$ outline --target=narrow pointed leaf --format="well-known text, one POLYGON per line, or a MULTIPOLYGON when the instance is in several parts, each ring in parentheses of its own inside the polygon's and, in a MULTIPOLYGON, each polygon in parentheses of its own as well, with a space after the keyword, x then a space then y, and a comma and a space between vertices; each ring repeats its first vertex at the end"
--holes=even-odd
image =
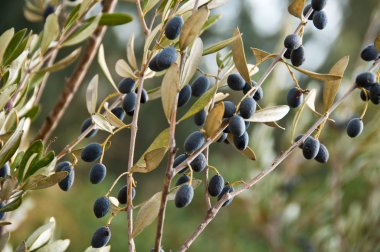
POLYGON ((251 83, 249 71, 247 65, 243 42, 242 39, 241 34, 238 28, 236 28, 233 34, 233 37, 237 37, 237 39, 232 42, 232 50, 233 60, 235 64, 237 70, 247 83, 251 83))
POLYGON ((54 13, 47 17, 44 27, 41 44, 40 50, 42 55, 47 51, 51 43, 58 37, 59 33, 59 29, 58 16, 54 13))
POLYGON ((206 5, 204 6, 199 9, 195 12, 186 20, 182 29, 179 41, 180 49, 183 50, 191 44, 199 35, 201 31, 203 26, 206 22, 208 18, 210 12, 206 5))
POLYGON ((289 6, 288 7, 288 12, 292 15, 301 19, 302 19, 303 11, 306 0, 293 0, 289 6))
POLYGON ((126 24, 132 21, 133 19, 131 16, 125 13, 103 13, 99 21, 99 25, 114 26, 126 24))
POLYGON ((179 68, 177 64, 175 63, 168 69, 164 77, 162 82, 161 89, 162 102, 165 115, 168 121, 170 121, 174 106, 175 106, 176 100, 178 96, 179 88, 179 68))
POLYGON ((186 61, 182 76, 181 84, 181 88, 191 81, 191 79, 194 75, 200 63, 202 56, 203 47, 203 43, 201 39, 197 38, 193 44, 190 54, 187 60, 186 61))
POLYGON ((221 126, 223 118, 224 112, 224 103, 222 102, 218 103, 211 109, 206 119, 205 126, 204 128, 207 136, 211 138, 217 133, 221 126))
POLYGON ((90 114, 94 114, 96 110, 98 95, 98 79, 99 81, 98 75, 95 75, 91 80, 87 88, 86 95, 86 101, 87 109, 90 114))
POLYGON ((118 89, 111 75, 106 62, 105 59, 104 47, 102 43, 99 48, 98 57, 98 63, 100 66, 106 78, 117 92, 118 92, 118 89))
POLYGON ((255 122, 272 122, 280 120, 287 115, 290 109, 289 106, 285 105, 280 105, 282 106, 277 106, 265 108, 257 111, 252 117, 246 120, 246 121, 255 122))

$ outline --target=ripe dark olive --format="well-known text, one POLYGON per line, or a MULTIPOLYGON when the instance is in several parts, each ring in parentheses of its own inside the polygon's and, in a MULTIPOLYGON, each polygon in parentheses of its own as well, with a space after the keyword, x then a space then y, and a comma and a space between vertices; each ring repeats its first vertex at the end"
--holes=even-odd
POLYGON ((322 10, 323 11, 315 11, 315 12, 313 16, 313 23, 316 28, 320 30, 324 29, 326 26, 328 22, 328 20, 326 12, 322 10))
POLYGON ((347 125, 347 128, 346 128, 348 136, 352 138, 359 136, 362 132, 364 127, 363 121, 359 118, 354 118, 350 120, 347 125))
POLYGON ((178 186, 189 182, 190 181, 190 177, 186 175, 182 175, 177 181, 175 185, 178 186))
MULTIPOLYGON (((307 4, 309 5, 306 5, 303 11, 303 16, 306 16, 307 12, 308 13, 310 9, 311 7, 312 9, 311 4, 307 4)), ((314 10, 309 17, 308 20, 312 20, 313 18, 313 16, 315 12, 314 10)))
POLYGON ((209 182, 208 189, 209 194, 213 197, 217 197, 222 191, 224 187, 224 180, 222 176, 218 175, 214 175, 210 180, 209 182))
MULTIPOLYGON (((120 189, 118 193, 117 198, 120 204, 125 204, 127 203, 128 187, 126 184, 125 186, 124 186, 120 189)), ((132 201, 135 198, 136 192, 135 188, 133 186, 132 188, 132 201)))
POLYGON ((312 0, 311 2, 311 6, 314 10, 319 11, 321 10, 326 6, 327 0, 312 0))
POLYGON ((92 184, 96 184, 101 183, 104 179, 106 175, 107 171, 106 166, 103 164, 97 163, 91 168, 90 173, 90 181, 92 184))
POLYGON ((298 35, 294 34, 290 34, 285 38, 284 43, 285 48, 292 50, 298 49, 301 45, 301 37, 298 35))
POLYGON ((134 111, 136 103, 137 97, 136 93, 132 92, 125 95, 125 97, 123 99, 122 106, 125 112, 130 112, 134 111))
POLYGON ((286 49, 286 50, 283 56, 284 56, 285 59, 290 59, 291 58, 291 54, 292 50, 288 49, 286 49))
POLYGON ((227 138, 228 137, 228 133, 223 132, 217 141, 218 142, 224 142, 227 138))
MULTIPOLYGON (((145 103, 149 100, 149 96, 147 91, 143 88, 142 91, 141 96, 140 103, 144 104, 145 103)), ((136 92, 137 94, 137 89, 136 92)))
POLYGON ((99 218, 104 217, 108 212, 110 210, 111 204, 108 198, 103 196, 99 198, 95 201, 95 202, 93 206, 93 211, 96 217, 99 218))
POLYGON ((121 107, 116 107, 110 111, 120 120, 123 121, 125 118, 126 114, 123 108, 121 107))
POLYGON ((121 80, 118 85, 118 89, 121 93, 126 94, 132 92, 134 92, 133 91, 135 87, 135 80, 134 80, 131 78, 125 78, 121 80))
POLYGON ((182 17, 180 16, 176 16, 174 17, 168 21, 165 27, 165 35, 168 39, 173 40, 177 38, 179 36, 184 23, 182 17))
POLYGON ((191 87, 192 91, 192 95, 196 97, 199 97, 203 95, 208 89, 210 85, 209 79, 204 76, 200 76, 194 81, 191 87))
POLYGON ((91 162, 95 161, 100 158, 100 157, 102 153, 102 147, 100 144, 96 143, 93 143, 89 144, 82 150, 81 155, 82 160, 86 162, 91 162))
POLYGON ((372 61, 376 60, 379 56, 380 55, 376 48, 375 48, 374 44, 371 44, 362 50, 361 54, 361 58, 365 61, 372 61))
POLYGON ((245 131, 245 125, 244 120, 241 116, 237 115, 235 115, 230 119, 229 128, 230 132, 235 136, 239 137, 243 135, 245 131))
POLYGON ((329 152, 326 146, 322 144, 320 144, 320 146, 319 151, 317 155, 314 159, 319 162, 322 163, 327 163, 327 162, 329 158, 329 152))
POLYGON ((178 105, 176 106, 180 107, 186 104, 190 99, 192 91, 191 86, 188 84, 187 83, 180 91, 178 97, 178 105))
MULTIPOLYGON (((304 135, 298 135, 294 140, 294 142, 298 142, 303 136, 304 135)), ((301 149, 303 148, 303 144, 302 142, 299 146, 300 150, 301 149)))
POLYGON ((301 66, 305 60, 305 54, 303 46, 300 46, 298 49, 294 50, 292 50, 291 57, 291 61, 294 66, 301 66))
MULTIPOLYGON (((219 201, 225 194, 229 193, 232 193, 234 191, 233 187, 229 185, 225 185, 221 193, 219 194, 218 199, 219 201)), ((232 202, 233 198, 230 199, 224 202, 222 206, 224 207, 230 205, 232 202)))
POLYGON ((302 91, 295 87, 290 89, 287 95, 287 101, 288 105, 292 108, 297 108, 303 101, 303 96, 304 98, 302 91))
POLYGON ((194 152, 200 148, 202 147, 202 146, 205 142, 205 138, 202 132, 198 131, 194 131, 196 132, 191 133, 186 139, 184 143, 184 148, 186 152, 187 153, 189 154, 194 152))
POLYGON ((303 154, 306 159, 314 159, 317 155, 319 151, 320 146, 320 142, 316 139, 312 138, 314 137, 309 136, 305 141, 303 145, 303 154))
POLYGON ((249 141, 249 136, 247 132, 246 131, 240 136, 233 135, 233 141, 236 148, 240 150, 245 150, 247 148, 249 141))
POLYGON ((10 167, 8 163, 4 164, 0 169, 0 176, 1 178, 5 178, 5 177, 10 175, 10 167))
POLYGON ((229 118, 233 116, 236 111, 236 107, 234 103, 230 101, 226 101, 222 102, 224 103, 224 113, 223 118, 229 118))
POLYGON ((373 73, 369 72, 364 72, 359 74, 358 74, 356 78, 355 83, 356 83, 358 87, 363 87, 369 89, 373 86, 376 81, 376 77, 373 73))
POLYGON ((380 85, 378 83, 374 84, 371 88, 369 93, 369 97, 373 104, 377 105, 380 104, 380 85))
POLYGON ((195 114, 194 117, 194 121, 197 126, 203 126, 206 120, 206 112, 203 108, 202 110, 195 114))
POLYGON ((240 74, 230 74, 227 79, 227 83, 228 85, 232 90, 239 91, 243 90, 244 86, 245 86, 245 82, 243 78, 242 78, 240 74))
POLYGON ((241 102, 239 110, 242 118, 247 119, 253 116, 253 115, 256 111, 256 101, 251 97, 247 97, 241 102))
POLYGON ((200 172, 204 170, 207 166, 207 161, 205 155, 202 153, 200 153, 197 157, 196 156, 190 164, 190 165, 194 172, 200 172))
MULTIPOLYGON (((81 133, 82 133, 88 129, 92 124, 92 119, 90 118, 88 118, 84 121, 83 122, 81 126, 81 133)), ((98 129, 94 129, 92 130, 84 137, 88 138, 92 137, 96 135, 98 131, 98 129)))
POLYGON ((175 48, 171 46, 165 48, 159 53, 153 57, 149 64, 149 68, 153 71, 159 72, 160 71, 167 69, 176 61, 178 56, 175 48))
POLYGON ((111 237, 111 232, 109 228, 110 227, 99 227, 101 228, 97 229, 93 235, 91 242, 91 246, 94 248, 100 248, 106 246, 109 241, 111 237))
POLYGON ((174 198, 175 204, 175 206, 178 208, 182 208, 188 206, 191 202, 193 198, 194 192, 194 191, 191 185, 187 184, 183 184, 178 190, 175 195, 175 200, 174 198))

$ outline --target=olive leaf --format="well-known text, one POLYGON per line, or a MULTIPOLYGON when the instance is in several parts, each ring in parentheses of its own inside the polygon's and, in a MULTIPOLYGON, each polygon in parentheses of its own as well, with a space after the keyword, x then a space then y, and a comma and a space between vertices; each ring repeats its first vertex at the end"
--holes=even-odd
POLYGON ((206 107, 211 101, 217 90, 218 86, 216 85, 215 85, 210 89, 197 100, 190 108, 178 121, 178 123, 185 120, 194 115, 206 107))
POLYGON ((151 171, 158 167, 158 166, 162 160, 169 146, 169 128, 163 131, 156 137, 152 143, 148 148, 143 154, 137 162, 131 169, 131 172, 135 172, 146 173, 151 171))
POLYGON ((25 175, 24 179, 26 179, 33 174, 34 174, 41 169, 45 168, 49 168, 47 169, 54 167, 56 162, 55 155, 54 151, 49 151, 43 158, 39 158, 39 160, 35 162, 31 165, 30 166, 26 172, 25 175))
POLYGON ((210 1, 211 0, 190 0, 185 3, 178 9, 177 14, 180 15, 184 14, 186 12, 191 11, 194 7, 197 1, 198 1, 198 6, 202 6, 210 1))
POLYGON ((52 219, 46 224, 42 226, 37 229, 27 238, 25 242, 26 246, 30 251, 35 250, 41 247, 49 241, 53 236, 54 229, 56 224, 54 218, 50 218, 52 219))
POLYGON ((203 32, 207 30, 213 26, 218 21, 221 16, 222 15, 211 15, 213 16, 209 16, 207 20, 203 26, 201 30, 200 35, 204 33, 203 32))
POLYGON ((85 252, 110 252, 111 250, 111 246, 109 245, 104 247, 98 248, 94 248, 91 246, 86 249, 85 252))
MULTIPOLYGON (((328 111, 332 105, 334 101, 339 88, 342 80, 342 78, 337 80, 331 81, 325 81, 323 91, 323 96, 324 112, 328 111)), ((331 74, 342 76, 343 76, 349 62, 349 56, 346 56, 342 58, 331 68, 332 69, 328 72, 331 74)))
POLYGON ((316 99, 317 91, 316 89, 314 89, 310 90, 310 91, 305 99, 305 103, 313 112, 317 112, 315 108, 315 103, 316 99))
POLYGON ((200 63, 202 56, 203 47, 203 43, 201 39, 197 38, 193 44, 188 58, 186 61, 183 71, 182 76, 181 82, 180 89, 188 83, 194 75, 200 63))
POLYGON ((292 15, 301 19, 302 19, 303 11, 306 0, 293 0, 288 7, 288 12, 292 15))
POLYGON ((219 51, 231 44, 237 39, 240 37, 238 36, 234 36, 232 37, 214 44, 207 48, 203 50, 203 56, 206 55, 214 53, 219 51))
POLYGON ((27 29, 23 29, 15 33, 5 50, 3 56, 3 65, 8 65, 18 57, 24 50, 26 46, 29 39, 30 33, 29 34, 29 35, 26 35, 27 31, 27 29))
POLYGON ((51 242, 44 246, 39 249, 38 248, 38 252, 62 252, 66 251, 70 244, 70 240, 68 239, 64 239, 66 240, 56 240, 52 242, 51 242))
POLYGON ((208 114, 208 116, 207 116, 204 128, 207 136, 211 138, 215 136, 215 135, 218 131, 219 130, 222 123, 224 112, 224 104, 225 103, 221 102, 215 105, 208 114))
POLYGON ((5 177, 1 184, 0 197, 2 201, 5 201, 9 199, 18 185, 18 181, 17 178, 13 177, 5 177))
POLYGON ((208 18, 210 12, 207 6, 203 6, 192 14, 185 22, 182 29, 179 40, 179 45, 181 50, 183 50, 191 44, 199 35, 203 26, 206 22, 208 18))
POLYGON ((12 211, 16 209, 21 205, 22 201, 22 195, 19 196, 10 202, 5 205, 4 207, 0 208, 0 212, 7 212, 12 211))
POLYGON ((154 194, 150 199, 142 204, 138 213, 134 224, 134 228, 132 234, 132 238, 134 238, 138 235, 157 218, 159 211, 161 200, 161 198, 162 192, 157 192, 159 193, 154 194))
POLYGON ((80 17, 87 11, 90 6, 92 2, 92 0, 83 0, 80 5, 80 7, 78 11, 78 17, 80 17))
POLYGON ((3 56, 5 52, 5 51, 8 46, 14 35, 14 28, 13 28, 6 30, 0 37, 0 65, 2 65, 3 61, 3 56))
POLYGON ((12 135, 8 140, 2 147, 0 151, 0 167, 1 167, 14 155, 18 148, 20 144, 23 133, 23 128, 25 120, 25 118, 21 119, 16 129, 12 135))
POLYGON ((132 21, 133 20, 132 16, 129 15, 125 13, 103 13, 99 21, 99 25, 114 26, 126 24, 132 21))
POLYGON ((125 127, 127 125, 116 116, 112 113, 107 106, 104 106, 105 112, 105 116, 109 123, 113 126, 117 128, 125 127))
POLYGON ((174 63, 167 71, 162 81, 161 90, 161 98, 164 112, 167 119, 170 122, 173 110, 173 109, 176 104, 176 99, 178 99, 180 75, 178 64, 174 63))
POLYGON ((62 180, 68 175, 68 171, 63 171, 59 172, 56 172, 49 176, 47 176, 39 174, 30 176, 30 178, 26 181, 22 187, 23 190, 38 190, 48 188, 58 183, 62 180))
POLYGON ((97 102, 98 96, 98 84, 99 78, 97 74, 91 79, 91 80, 88 85, 86 92, 86 101, 87 109, 90 114, 94 114, 96 111, 97 102))
POLYGON ((136 77, 133 71, 126 61, 122 59, 120 59, 116 62, 115 69, 116 73, 120 76, 125 78, 128 77, 134 79, 136 79, 136 77))
POLYGON ((152 100, 153 100, 157 99, 161 97, 161 87, 158 87, 148 90, 149 99, 152 100))
POLYGON ((34 163, 38 161, 44 150, 44 146, 42 141, 40 140, 36 140, 38 141, 33 142, 26 151, 21 160, 18 173, 18 177, 19 181, 23 181, 24 173, 27 173, 28 163, 30 168, 30 165, 32 165, 31 161, 35 160, 34 163))
POLYGON ((42 56, 46 51, 47 51, 51 43, 58 37, 59 33, 59 29, 58 16, 54 13, 47 17, 42 35, 42 39, 40 48, 42 56))
POLYGON ((135 38, 133 33, 132 35, 129 39, 127 45, 127 58, 130 65, 135 69, 137 69, 138 68, 135 54, 134 49, 134 42, 135 38))
POLYGON ((92 119, 98 128, 102 130, 106 131, 110 133, 113 133, 113 128, 109 121, 102 115, 97 113, 92 115, 92 119))
POLYGON ((155 5, 161 1, 159 0, 149 0, 143 8, 143 15, 147 14, 152 8, 154 8, 155 5))
POLYGON ((97 59, 100 66, 106 78, 117 92, 118 92, 118 89, 111 75, 107 65, 105 59, 104 47, 102 43, 99 48, 98 54, 98 58, 97 59))
POLYGON ((81 50, 81 48, 77 48, 67 56, 59 61, 55 63, 51 66, 44 68, 38 71, 38 73, 53 72, 61 70, 65 68, 71 64, 79 57, 81 50))
POLYGON ((63 47, 75 45, 80 43, 89 37, 96 29, 100 20, 101 16, 101 14, 100 14, 94 18, 82 29, 81 29, 70 37, 65 41, 62 44, 63 47))
POLYGON ((285 61, 281 61, 284 63, 288 65, 294 69, 316 80, 326 81, 330 81, 337 80, 341 79, 343 77, 341 75, 331 74, 323 74, 317 73, 304 69, 294 66, 291 64, 285 61))
MULTIPOLYGON (((173 200, 175 199, 175 195, 178 190, 179 190, 180 186, 178 186, 174 187, 174 188, 170 190, 170 192, 167 197, 167 200, 173 200)), ((202 183, 202 180, 198 179, 192 179, 191 186, 192 186, 194 190, 202 183)))
POLYGON ((274 54, 271 54, 267 52, 257 48, 251 48, 252 51, 254 55, 256 60, 255 65, 257 66, 264 62, 268 60, 276 57, 278 55, 274 54))
MULTIPOLYGON (((234 144, 231 144, 234 148, 236 150, 241 154, 251 160, 254 161, 256 160, 256 155, 252 148, 249 147, 249 145, 246 149, 242 150, 237 149, 234 144)), ((228 134, 228 136, 227 138, 230 143, 233 143, 233 138, 232 134, 228 134)))
POLYGON ((379 33, 374 42, 374 45, 378 52, 380 52, 380 33, 379 33))
POLYGON ((235 64, 236 68, 240 74, 247 83, 251 83, 249 71, 247 65, 244 49, 244 47, 242 39, 241 34, 238 28, 236 28, 233 34, 233 37, 237 37, 237 39, 232 42, 232 50, 233 60, 235 64))
POLYGON ((0 91, 0 110, 4 108, 4 107, 7 103, 9 99, 16 89, 17 88, 17 84, 11 84, 13 85, 4 86, 0 91))
POLYGON ((147 56, 149 52, 149 48, 154 40, 154 39, 160 30, 161 30, 162 24, 160 24, 156 26, 145 39, 144 50, 143 63, 147 58, 147 56))
POLYGON ((281 105, 279 106, 269 107, 256 111, 252 117, 248 119, 246 119, 246 121, 255 122, 272 122, 280 120, 287 115, 290 109, 289 106, 285 105, 281 105))

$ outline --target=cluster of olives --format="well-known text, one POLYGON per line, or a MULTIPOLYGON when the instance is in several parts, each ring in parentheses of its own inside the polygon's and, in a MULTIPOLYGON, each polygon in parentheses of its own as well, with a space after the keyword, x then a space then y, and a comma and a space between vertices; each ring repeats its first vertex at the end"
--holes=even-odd
MULTIPOLYGON (((302 38, 297 34, 291 34, 286 37, 284 41, 284 45, 286 49, 284 56, 286 59, 290 59, 292 64, 297 67, 302 65, 305 60, 305 52, 302 43, 302 38)), ((316 28, 321 30, 325 28, 327 24, 327 15, 323 10, 328 0, 312 0, 311 4, 306 5, 302 14, 306 15, 312 8, 312 12, 308 19, 313 21, 313 23, 316 28)))
MULTIPOLYGON (((368 102, 369 100, 375 105, 380 104, 380 84, 376 80, 376 75, 371 72, 364 72, 357 75, 355 82, 356 86, 361 89, 360 93, 360 97, 363 101, 368 102)), ((362 118, 355 117, 350 120, 347 125, 346 130, 349 137, 353 138, 358 136, 363 132, 364 126, 362 118)), ((372 43, 363 49, 361 53, 361 58, 365 61, 371 62, 380 59, 380 54, 372 43)))
MULTIPOLYGON (((327 148, 324 144, 320 143, 320 141, 311 136, 310 136, 306 138, 306 139, 300 146, 299 144, 299 148, 302 149, 304 157, 309 160, 313 159, 321 163, 327 163, 327 162, 329 158, 329 152, 327 148)), ((304 135, 299 135, 295 140, 295 142, 299 141, 303 136, 304 135)))

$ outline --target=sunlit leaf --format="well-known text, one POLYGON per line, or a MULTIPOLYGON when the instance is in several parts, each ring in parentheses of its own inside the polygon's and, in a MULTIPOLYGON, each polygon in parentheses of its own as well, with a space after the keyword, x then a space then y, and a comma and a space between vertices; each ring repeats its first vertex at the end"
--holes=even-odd
POLYGON ((247 83, 251 83, 249 71, 247 65, 244 49, 244 47, 242 39, 241 34, 238 28, 236 28, 233 33, 233 37, 237 37, 237 39, 232 42, 232 50, 233 60, 235 64, 237 70, 247 83))
POLYGON ((92 35, 92 34, 96 29, 98 26, 99 21, 101 17, 100 13, 98 16, 97 16, 86 25, 85 27, 74 34, 64 42, 63 42, 62 46, 71 46, 82 42, 92 35))
POLYGON ((7 103, 9 100, 9 99, 16 89, 17 88, 17 84, 13 84, 3 87, 0 91, 0 110, 4 108, 4 107, 7 103))
POLYGON ((341 75, 329 74, 323 74, 317 73, 304 69, 294 66, 291 64, 285 61, 281 61, 284 63, 288 65, 298 71, 314 79, 324 81, 329 81, 338 80, 342 78, 342 76, 341 75))
MULTIPOLYGON (((323 93, 323 97, 324 111, 327 112, 330 108, 332 105, 334 101, 339 88, 342 80, 342 78, 334 81, 326 81, 324 84, 323 93)), ((343 76, 349 62, 349 58, 350 57, 346 56, 342 58, 330 69, 329 73, 332 74, 336 75, 343 76)))
POLYGON ((5 205, 4 207, 0 208, 0 212, 7 212, 12 211, 16 209, 21 205, 22 201, 22 197, 20 194, 20 196, 16 198, 10 202, 5 205))
POLYGON ((204 128, 207 136, 210 138, 215 137, 213 136, 217 133, 221 126, 223 118, 224 112, 224 104, 225 103, 221 102, 215 105, 208 114, 206 120, 204 128))
POLYGON ((257 48, 251 48, 252 51, 255 57, 256 61, 255 60, 255 65, 257 66, 264 62, 268 60, 276 57, 278 55, 268 53, 268 52, 261 50, 257 48))
POLYGON ((136 77, 133 71, 126 61, 122 59, 121 59, 116 62, 115 70, 118 75, 124 78, 128 78, 127 77, 131 78, 136 79, 136 77))
POLYGON ((98 63, 100 66, 106 78, 114 88, 117 92, 118 90, 118 89, 110 73, 107 65, 105 60, 105 56, 103 44, 101 44, 99 48, 98 57, 98 63))
POLYGON ((183 50, 191 44, 199 35, 203 26, 207 20, 208 17, 210 12, 206 5, 204 6, 199 9, 190 16, 185 22, 181 32, 179 41, 180 49, 183 50))
POLYGON ((96 110, 98 95, 98 84, 99 78, 97 74, 91 79, 87 88, 86 95, 86 101, 87 109, 90 114, 94 114, 96 110))
POLYGON ((62 252, 66 251, 70 244, 70 240, 66 239, 64 240, 57 240, 50 243, 49 243, 38 250, 38 252, 62 252))
POLYGON ((293 0, 289 6, 288 7, 288 12, 292 15, 301 19, 302 19, 303 11, 306 0, 293 0))
POLYGON ((161 1, 159 0, 148 0, 146 4, 143 9, 143 13, 144 15, 149 12, 152 8, 154 8, 155 5, 161 1))
POLYGON ((92 118, 96 126, 100 129, 108 132, 113 133, 113 128, 112 126, 104 116, 100 114, 94 114, 93 113, 92 118))
POLYGON ((170 121, 172 115, 173 109, 176 103, 176 99, 178 99, 179 85, 179 68, 177 64, 175 63, 168 69, 163 79, 161 87, 161 96, 163 108, 166 117, 168 121, 170 121))
POLYGON ((30 251, 37 249, 41 247, 48 242, 53 235, 53 234, 55 227, 55 221, 53 218, 53 220, 35 230, 27 239, 25 242, 27 247, 31 250, 30 251))
POLYGON ((134 48, 134 44, 135 38, 133 33, 129 40, 127 44, 127 58, 129 63, 132 67, 132 68, 136 69, 138 68, 135 53, 134 48))
POLYGON ((281 105, 279 106, 269 107, 256 111, 252 117, 248 119, 246 119, 246 121, 255 122, 272 122, 280 120, 287 115, 290 109, 289 106, 285 105, 281 105))
POLYGON ((203 45, 201 38, 197 38, 193 44, 193 45, 191 49, 190 54, 187 60, 186 61, 182 75, 181 84, 180 86, 181 88, 191 81, 191 79, 194 75, 200 63, 202 57, 203 45))

